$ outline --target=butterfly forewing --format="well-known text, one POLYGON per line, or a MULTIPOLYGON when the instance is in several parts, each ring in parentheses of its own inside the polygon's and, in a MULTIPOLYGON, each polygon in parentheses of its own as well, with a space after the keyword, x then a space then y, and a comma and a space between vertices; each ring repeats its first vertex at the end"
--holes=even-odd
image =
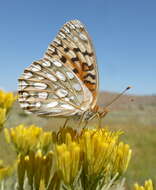
POLYGON ((71 69, 65 65, 59 60, 53 58, 50 60, 42 59, 33 63, 27 68, 19 79, 19 101, 22 107, 26 110, 40 115, 61 116, 68 116, 83 112, 83 111, 88 110, 92 102, 92 95, 88 89, 71 69))
POLYGON ((92 43, 87 31, 86 30, 84 26, 81 22, 77 20, 73 20, 73 21, 68 22, 63 26, 54 40, 49 46, 46 52, 45 53, 44 58, 48 60, 55 58, 62 61, 63 65, 64 64, 72 70, 89 90, 92 94, 93 98, 91 106, 92 109, 95 105, 97 100, 98 84, 98 74, 97 69, 96 58, 92 43))

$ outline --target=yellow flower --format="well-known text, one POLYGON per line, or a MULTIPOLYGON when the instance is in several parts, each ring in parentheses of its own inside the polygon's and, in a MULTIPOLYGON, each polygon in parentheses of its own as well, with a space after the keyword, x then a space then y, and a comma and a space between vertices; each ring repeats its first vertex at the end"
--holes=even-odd
POLYGON ((106 129, 95 129, 93 130, 86 130, 82 131, 82 135, 79 140, 80 142, 81 148, 83 152, 84 156, 84 163, 85 173, 90 176, 97 176, 101 171, 106 169, 111 163, 112 157, 114 156, 114 152, 116 145, 118 141, 119 135, 122 134, 118 132, 114 133, 111 132, 106 129))
POLYGON ((0 108, 0 130, 1 130, 6 119, 6 109, 4 108, 0 108))
POLYGON ((6 93, 5 97, 4 106, 8 111, 11 107, 13 103, 16 99, 16 97, 12 94, 14 93, 6 93))
POLYGON ((50 177, 53 160, 53 154, 50 150, 47 154, 48 155, 43 155, 41 151, 39 149, 36 153, 32 152, 28 152, 30 153, 26 156, 20 155, 18 159, 18 183, 19 189, 23 189, 23 187, 25 180, 25 178, 27 175, 28 183, 32 189, 33 186, 36 189, 38 189, 44 186, 47 187, 50 177))
POLYGON ((85 129, 80 132, 82 133, 75 133, 74 129, 67 128, 65 129, 61 129, 55 137, 56 145, 56 155, 57 166, 60 174, 61 174, 60 178, 63 180, 66 185, 72 185, 78 174, 83 173, 79 176, 83 176, 81 180, 86 182, 88 184, 83 184, 85 188, 91 188, 93 181, 99 182, 102 178, 104 181, 110 179, 118 173, 121 174, 126 171, 130 159, 131 151, 128 145, 123 144, 118 142, 119 141, 119 137, 122 133, 121 131, 117 132, 112 132, 107 129, 85 129))
POLYGON ((5 179, 11 175, 13 171, 14 167, 12 166, 4 166, 3 162, 4 161, 0 160, 0 181, 1 181, 5 179))
POLYGON ((120 142, 117 146, 114 154, 113 173, 119 173, 121 176, 127 169, 128 165, 131 158, 132 151, 129 146, 128 144, 124 144, 123 142, 120 142))
POLYGON ((138 183, 134 184, 134 190, 153 190, 154 188, 153 189, 153 184, 151 179, 147 180, 146 179, 144 186, 140 186, 138 183))
POLYGON ((44 132, 43 129, 38 127, 34 125, 30 125, 29 127, 22 125, 17 126, 17 127, 9 129, 5 129, 5 136, 8 143, 12 143, 14 146, 17 152, 17 153, 21 153, 26 155, 29 151, 35 151, 39 149, 43 149, 41 150, 46 151, 48 150, 48 148, 52 142, 51 137, 51 132, 44 132))
POLYGON ((6 120, 7 114, 16 98, 15 97, 13 94, 14 93, 7 93, 1 90, 0 91, 0 132, 3 128, 4 123, 6 120))
POLYGON ((78 173, 80 169, 80 146, 75 142, 70 141, 70 139, 69 135, 67 138, 69 138, 68 140, 69 140, 67 144, 57 145, 56 146, 56 153, 57 167, 65 184, 71 185, 74 181, 74 180, 78 174, 78 173))
POLYGON ((13 95, 13 93, 7 93, 1 90, 0 91, 0 107, 5 108, 7 111, 8 112, 12 105, 15 100, 16 100, 16 96, 13 95))
POLYGON ((46 153, 47 152, 49 148, 52 143, 52 133, 50 132, 42 132, 42 133, 39 139, 39 148, 46 153))
POLYGON ((129 145, 119 142, 119 136, 123 133, 119 132, 112 132, 107 129, 83 129, 80 133, 70 128, 66 128, 60 129, 58 133, 52 132, 44 132, 42 128, 32 125, 28 127, 21 125, 13 129, 5 129, 5 135, 8 142, 13 144, 17 151, 17 153, 20 153, 18 164, 18 173, 19 187, 23 188, 24 181, 26 177, 30 187, 35 187, 35 189, 42 189, 47 188, 48 190, 53 189, 60 189, 63 185, 67 188, 76 189, 75 183, 78 183, 82 185, 83 189, 96 189, 101 183, 106 184, 112 180, 114 176, 121 176, 126 170, 131 156, 131 152, 129 145))

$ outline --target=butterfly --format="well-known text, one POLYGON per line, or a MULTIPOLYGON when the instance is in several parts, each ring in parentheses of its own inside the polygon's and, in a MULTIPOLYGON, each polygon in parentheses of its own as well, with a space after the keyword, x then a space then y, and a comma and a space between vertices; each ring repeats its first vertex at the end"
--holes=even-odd
POLYGON ((19 96, 18 100, 22 108, 28 112, 34 113, 41 116, 58 116, 67 117, 76 115, 81 116, 86 120, 92 118, 98 111, 97 101, 99 84, 98 86, 98 71, 96 57, 94 49, 92 43, 91 39, 84 25, 78 20, 71 20, 63 25, 56 37, 49 45, 42 59, 35 61, 29 66, 25 69, 23 74, 19 77, 19 87, 18 92, 19 96))

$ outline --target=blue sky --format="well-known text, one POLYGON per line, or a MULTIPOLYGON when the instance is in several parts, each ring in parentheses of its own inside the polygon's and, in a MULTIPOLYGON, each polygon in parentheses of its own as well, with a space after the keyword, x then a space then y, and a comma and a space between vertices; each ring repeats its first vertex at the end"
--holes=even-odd
POLYGON ((25 67, 32 63, 33 61, 41 58, 50 41, 54 38, 59 29, 66 21, 74 19, 79 19, 86 25, 95 46, 98 62, 100 78, 100 90, 119 92, 128 85, 134 86, 130 93, 135 94, 156 94, 156 0, 81 0, 77 1, 69 0, 65 1, 51 0, 16 0, 12 1, 2 0, 0 2, 0 83, 0 87, 6 90, 17 90, 17 79, 23 71, 25 67))

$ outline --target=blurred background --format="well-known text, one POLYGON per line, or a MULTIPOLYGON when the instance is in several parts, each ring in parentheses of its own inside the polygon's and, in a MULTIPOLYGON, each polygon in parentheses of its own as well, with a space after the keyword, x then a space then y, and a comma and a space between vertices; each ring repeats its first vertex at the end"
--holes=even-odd
MULTIPOLYGON (((133 157, 128 172, 126 173, 127 181, 127 186, 131 186, 135 181, 142 182, 146 179, 151 178, 156 182, 156 92, 156 0, 151 0, 147 1, 143 0, 116 0, 89 0, 80 0, 75 2, 70 0, 66 1, 50 0, 40 1, 42 0, 25 1, 23 0, 5 1, 0 0, 0 5, 0 88, 7 91, 17 91, 17 80, 25 68, 34 61, 41 58, 49 43, 55 36, 62 25, 66 22, 73 19, 78 19, 85 24, 93 41, 96 52, 98 63, 100 79, 100 86, 99 105, 103 106, 110 102, 116 95, 129 85, 134 86, 127 94, 123 96, 110 107, 110 112, 103 120, 103 126, 107 125, 114 130, 123 129, 125 133, 123 140, 131 145, 133 152, 133 157)), ((34 116, 25 114, 19 107, 18 103, 15 103, 14 107, 6 124, 6 127, 13 127, 21 123, 30 124, 34 123, 45 127, 45 129, 58 128, 64 120, 50 119, 44 119, 34 116)), ((1 137, 0 141, 2 148, 0 156, 9 161, 11 160, 11 155, 8 157, 9 150, 1 137)), ((92 123, 96 125, 96 120, 92 123)))

